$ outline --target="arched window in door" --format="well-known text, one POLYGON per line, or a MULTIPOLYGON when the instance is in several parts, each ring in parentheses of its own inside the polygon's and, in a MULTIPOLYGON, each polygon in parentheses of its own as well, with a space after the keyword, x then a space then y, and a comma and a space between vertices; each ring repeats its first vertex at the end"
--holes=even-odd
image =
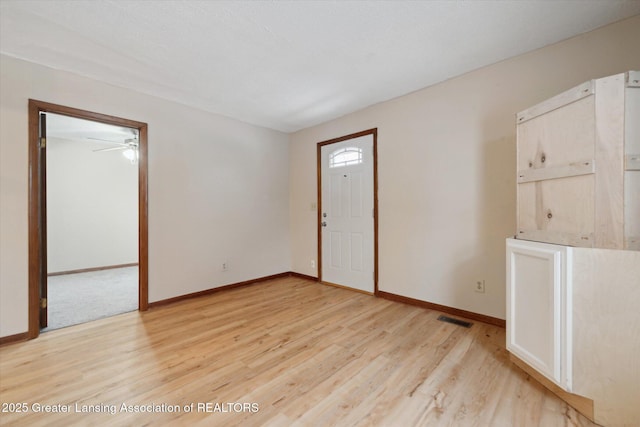
POLYGON ((348 166, 362 163, 363 159, 362 153, 362 149, 355 147, 344 147, 346 148, 341 148, 331 153, 329 157, 329 167, 331 168, 348 166))

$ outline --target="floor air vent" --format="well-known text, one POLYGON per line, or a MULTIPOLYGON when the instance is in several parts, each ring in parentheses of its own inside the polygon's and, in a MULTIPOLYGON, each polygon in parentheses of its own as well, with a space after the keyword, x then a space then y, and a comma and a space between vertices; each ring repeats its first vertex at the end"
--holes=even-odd
POLYGON ((450 323, 468 328, 472 327, 472 323, 457 319, 442 315, 438 316, 438 320, 445 322, 450 323))

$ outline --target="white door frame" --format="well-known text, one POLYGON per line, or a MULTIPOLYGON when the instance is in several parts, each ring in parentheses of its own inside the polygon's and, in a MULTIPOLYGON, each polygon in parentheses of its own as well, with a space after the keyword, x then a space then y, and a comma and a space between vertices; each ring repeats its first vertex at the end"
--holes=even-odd
MULTIPOLYGON (((378 185, 377 162, 377 128, 374 128, 317 143, 317 234, 318 248, 317 252, 318 256, 318 280, 323 284, 322 270, 323 272, 322 247, 322 213, 323 209, 322 204, 322 147, 331 144, 333 144, 368 135, 372 135, 373 139, 373 201, 374 219, 373 223, 374 283, 374 295, 378 296, 378 185)), ((357 291, 357 289, 348 288, 357 291)))

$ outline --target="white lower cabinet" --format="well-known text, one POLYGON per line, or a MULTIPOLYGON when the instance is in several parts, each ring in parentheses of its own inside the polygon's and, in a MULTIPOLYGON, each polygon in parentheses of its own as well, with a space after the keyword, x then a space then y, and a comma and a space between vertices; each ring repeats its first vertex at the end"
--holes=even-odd
POLYGON ((568 392, 572 390, 571 283, 571 247, 523 240, 507 239, 507 320, 506 324, 507 342, 507 350, 563 389, 568 392))
POLYGON ((506 344, 514 362, 526 372, 591 420, 603 426, 640 426, 640 338, 640 251, 572 247, 531 241, 507 239, 506 245, 507 293, 506 344))

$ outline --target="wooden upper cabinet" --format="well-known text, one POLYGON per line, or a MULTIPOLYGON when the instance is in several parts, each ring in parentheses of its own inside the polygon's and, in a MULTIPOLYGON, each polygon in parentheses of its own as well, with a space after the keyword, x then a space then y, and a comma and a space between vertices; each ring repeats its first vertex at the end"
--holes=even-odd
POLYGON ((518 197, 517 238, 573 246, 640 250, 640 82, 640 72, 632 71, 587 82, 560 94, 517 114, 517 193, 518 197))

